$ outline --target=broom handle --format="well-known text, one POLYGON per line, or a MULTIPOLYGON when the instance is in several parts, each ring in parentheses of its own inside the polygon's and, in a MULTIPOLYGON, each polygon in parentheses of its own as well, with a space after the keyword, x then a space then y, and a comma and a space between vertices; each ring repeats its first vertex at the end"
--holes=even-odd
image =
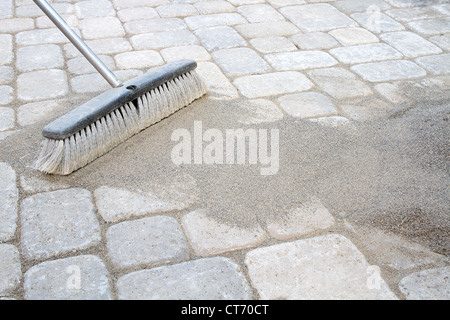
POLYGON ((43 0, 33 0, 36 4, 63 33, 72 43, 85 57, 103 77, 112 87, 116 88, 122 86, 122 83, 113 72, 108 69, 108 68, 88 46, 84 42, 68 25, 64 20, 50 5, 47 1, 43 0))

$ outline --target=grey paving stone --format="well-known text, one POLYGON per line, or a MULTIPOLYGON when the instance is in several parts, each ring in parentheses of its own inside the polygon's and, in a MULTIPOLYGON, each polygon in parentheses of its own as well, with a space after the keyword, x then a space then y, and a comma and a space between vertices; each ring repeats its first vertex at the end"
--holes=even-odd
POLYGON ((313 118, 308 120, 311 122, 316 123, 323 126, 332 127, 338 127, 344 125, 346 125, 350 123, 349 119, 346 118, 341 116, 329 116, 331 117, 327 117, 313 118))
POLYGON ((260 52, 265 53, 272 53, 285 52, 296 51, 297 47, 289 40, 283 37, 269 37, 265 38, 257 38, 250 40, 251 45, 260 52))
MULTIPOLYGON (((91 40, 86 41, 86 44, 98 55, 104 55, 113 54, 131 51, 132 47, 128 40, 120 38, 105 38, 107 39, 91 40)), ((82 57, 78 50, 71 44, 68 44, 64 46, 65 53, 68 58, 82 57)))
POLYGON ((84 39, 95 39, 108 38, 121 37, 125 35, 125 31, 119 19, 115 17, 98 17, 92 18, 84 19, 80 21, 80 29, 84 39))
MULTIPOLYGON (((111 87, 105 79, 104 79, 100 74, 97 73, 93 74, 81 75, 71 79, 70 84, 73 91, 77 93, 89 93, 105 91, 111 89, 111 87)), ((114 73, 122 81, 126 81, 139 76, 143 74, 143 72, 139 70, 119 70, 114 73)))
POLYGON ((119 18, 122 22, 128 22, 138 20, 144 20, 159 19, 160 17, 156 10, 154 8, 148 7, 139 7, 137 8, 129 8, 123 9, 118 11, 117 14, 119 18))
POLYGON ((303 70, 315 68, 330 67, 339 63, 331 56, 327 53, 322 51, 298 51, 296 52, 292 52, 269 54, 265 56, 266 60, 271 64, 273 68, 279 71, 292 70, 303 70))
POLYGON ((330 50, 330 53, 343 63, 348 64, 355 64, 359 63, 380 61, 385 60, 400 59, 404 56, 402 54, 388 45, 381 43, 376 43, 374 44, 367 44, 355 46, 347 47, 343 47, 337 48, 330 50))
POLYGON ((98 244, 101 240, 99 223, 96 218, 90 192, 83 189, 70 189, 38 194, 24 199, 21 205, 21 226, 22 254, 28 260, 35 260, 48 259, 58 255, 72 252, 76 250, 82 250, 90 248, 98 244))
MULTIPOLYGON (((67 67, 69 72, 74 74, 77 75, 83 74, 96 73, 97 72, 95 68, 90 64, 84 56, 82 57, 78 57, 67 61, 67 67)), ((116 66, 112 57, 98 54, 99 55, 97 55, 104 64, 111 70, 115 70, 116 66)))
POLYGON ((194 15, 198 15, 198 12, 194 6, 190 4, 180 3, 171 3, 173 4, 163 5, 156 8, 156 9, 160 16, 164 18, 167 17, 185 17, 194 15))
POLYGON ((257 124, 274 122, 282 120, 284 116, 282 112, 272 101, 265 99, 251 99, 253 100, 248 100, 239 105, 240 107, 237 112, 240 113, 238 122, 243 124, 250 125, 257 124))
POLYGON ((0 34, 0 65, 3 65, 11 63, 13 59, 13 53, 12 36, 8 34, 0 34))
POLYGON ((357 25, 353 20, 329 4, 322 4, 312 4, 297 6, 292 6, 280 9, 280 12, 284 15, 303 31, 306 32, 329 31, 334 29, 348 27, 356 27, 357 25), (326 20, 322 18, 326 16, 326 20))
POLYGON ((199 75, 204 81, 208 92, 208 96, 214 99, 219 100, 226 100, 235 99, 239 97, 239 95, 235 87, 231 84, 229 80, 222 72, 216 64, 209 62, 200 62, 198 64, 197 71, 199 75))
POLYGON ((167 4, 169 2, 166 0, 112 0, 113 4, 116 9, 128 8, 133 7, 145 7, 150 6, 148 7, 163 5, 163 4, 167 4))
POLYGON ((38 29, 20 32, 15 36, 16 44, 26 46, 48 44, 57 44, 66 43, 70 41, 56 28, 51 28, 49 29, 38 29))
MULTIPOLYGON (((388 2, 392 5, 398 7, 408 7, 423 6, 428 5, 430 4, 430 0, 385 0, 388 2)), ((433 4, 442 3, 444 3, 448 0, 432 0, 433 4)))
POLYGON ((259 226, 254 228, 244 229, 238 227, 226 225, 211 218, 202 210, 197 210, 184 215, 182 219, 182 225, 190 244, 198 256, 208 256, 220 254, 225 252, 234 251, 246 248, 255 247, 264 241, 267 237, 266 233, 259 226))
POLYGON ((243 46, 247 45, 246 41, 236 32, 233 28, 225 26, 216 27, 201 29, 197 29, 194 33, 200 40, 205 48, 210 51, 221 49, 231 48, 243 46))
POLYGON ((25 192, 28 193, 33 193, 31 194, 46 192, 53 191, 70 188, 70 186, 66 184, 56 183, 41 179, 22 176, 20 178, 20 185, 25 192))
POLYGON ((378 91, 382 96, 390 101, 390 102, 398 104, 405 102, 408 100, 402 93, 401 95, 398 85, 390 83, 382 83, 375 86, 376 91, 378 91))
POLYGON ((185 18, 185 22, 191 29, 195 30, 195 29, 211 27, 218 26, 223 26, 227 25, 228 26, 241 24, 248 23, 240 14, 236 13, 216 13, 218 14, 204 15, 194 16, 185 18))
POLYGON ((269 65, 254 51, 248 48, 234 48, 232 49, 226 49, 217 51, 212 54, 213 57, 225 73, 230 76, 235 76, 256 73, 260 73, 266 71, 270 69, 269 65))
POLYGON ((10 241, 14 236, 16 230, 18 214, 17 209, 17 203, 19 195, 16 183, 16 175, 14 170, 8 164, 0 162, 0 190, 3 190, 0 194, 0 242, 10 241))
POLYGON ((148 34, 136 35, 131 38, 131 42, 134 48, 138 50, 154 49, 158 49, 170 47, 183 46, 198 44, 198 40, 190 31, 186 30, 179 30, 175 31, 171 31, 148 34))
POLYGON ((21 272, 21 265, 19 252, 15 246, 8 244, 0 244, 0 296, 5 296, 13 293, 19 287, 21 280, 22 275, 21 272))
POLYGON ((117 68, 122 69, 141 69, 153 67, 163 64, 164 62, 161 56, 157 51, 149 50, 144 50, 140 51, 135 51, 118 54, 113 58, 115 59, 117 68))
POLYGON ((14 70, 12 67, 6 66, 0 66, 0 85, 3 84, 7 84, 11 82, 14 78, 14 70))
POLYGON ((304 91, 308 90, 314 86, 303 74, 293 71, 288 72, 282 72, 270 73, 262 75, 255 75, 242 77, 235 80, 234 83, 239 90, 245 97, 250 98, 267 97, 265 96, 279 95, 304 91))
POLYGON ((391 291, 379 274, 368 272, 371 266, 350 240, 340 235, 332 234, 324 236, 271 246, 250 251, 246 256, 245 261, 252 284, 257 289, 261 299, 378 299, 385 300, 397 298, 391 291))
POLYGON ((13 16, 13 8, 14 10, 13 0, 3 0, 0 4, 0 19, 4 19, 9 18, 13 16))
POLYGON ((379 99, 371 97, 366 97, 368 98, 359 99, 348 102, 339 106, 346 116, 354 120, 363 122, 371 120, 378 119, 385 116, 394 109, 394 106, 379 99))
POLYGON ((14 98, 13 96, 14 90, 12 87, 5 85, 0 85, 0 105, 7 105, 12 102, 14 98))
POLYGON ((392 19, 383 13, 377 12, 367 12, 363 13, 355 13, 350 16, 359 23, 365 28, 372 32, 377 33, 397 31, 400 31, 405 29, 403 25, 396 21, 392 19))
POLYGON ((428 56, 415 59, 417 63, 432 73, 436 75, 442 75, 449 74, 450 72, 450 54, 440 54, 442 55, 438 55, 428 56))
POLYGON ((268 22, 264 23, 260 23, 244 24, 235 26, 235 28, 240 34, 246 38, 272 37, 285 36, 290 36, 299 33, 300 31, 295 25, 289 22, 268 22))
POLYGON ((24 72, 28 72, 32 71, 45 69, 60 68, 64 67, 65 63, 63 55, 61 48, 58 45, 50 44, 48 45, 30 46, 18 48, 17 51, 16 66, 19 71, 24 72))
POLYGON ((336 8, 344 12, 348 13, 361 12, 365 12, 373 8, 377 8, 377 10, 385 10, 390 8, 390 5, 385 2, 381 0, 367 0, 363 1, 359 0, 344 0, 342 1, 334 1, 333 4, 336 8))
POLYGON ((416 20, 422 20, 426 19, 439 18, 441 15, 430 7, 414 7, 412 8, 407 8, 395 9, 386 11, 386 14, 390 16, 396 20, 402 22, 408 22, 416 20))
POLYGON ((426 35, 439 35, 450 32, 450 18, 441 18, 437 19, 434 19, 415 21, 408 23, 408 26, 414 31, 426 35))
POLYGON ((186 262, 180 264, 135 272, 124 276, 118 280, 117 285, 119 299, 126 300, 204 300, 247 300, 252 299, 251 289, 238 265, 229 259, 221 257, 215 257, 186 262))
MULTIPOLYGON (((36 27, 40 29, 44 29, 53 28, 55 27, 54 23, 46 16, 42 16, 37 18, 36 19, 36 27)), ((63 14, 61 16, 72 29, 74 29, 78 28, 79 22, 79 20, 75 14, 63 14)))
POLYGON ((151 33, 171 31, 187 29, 187 27, 183 20, 176 18, 165 18, 167 19, 147 20, 141 20, 126 22, 124 26, 128 34, 136 34, 151 33))
POLYGON ((450 51, 450 33, 447 33, 443 35, 433 36, 435 37, 430 37, 429 40, 430 41, 446 51, 450 51))
POLYGON ((425 76, 426 74, 425 70, 424 70, 417 65, 412 62, 404 60, 399 60, 395 61, 387 61, 363 64, 352 66, 350 69, 360 75, 364 80, 372 82, 383 82, 396 80, 409 79, 421 77, 425 76))
POLYGON ((290 115, 297 118, 307 118, 328 116, 335 115, 337 111, 333 104, 327 97, 320 93, 314 92, 308 92, 304 93, 298 93, 284 96, 278 99, 280 105, 283 110, 290 115))
POLYGON ((201 46, 192 45, 194 46, 185 46, 162 49, 160 52, 165 61, 168 62, 183 59, 190 59, 196 61, 203 61, 210 60, 211 58, 210 54, 201 46))
POLYGON ((329 34, 338 40, 342 45, 347 46, 351 46, 379 42, 379 39, 373 34, 365 29, 361 28, 344 28, 342 29, 332 30, 329 34))
POLYGON ((2 20, 0 27, 0 33, 14 33, 27 30, 34 29, 35 24, 33 19, 29 18, 10 18, 12 19, 8 19, 2 20))
POLYGON ((264 2, 263 0, 229 0, 233 5, 238 6, 244 5, 257 4, 264 2))
POLYGON ((178 223, 174 218, 163 216, 156 216, 149 218, 144 218, 137 220, 124 222, 114 225, 108 229, 106 234, 108 254, 115 267, 120 269, 129 268, 140 268, 154 266, 171 263, 180 262, 189 259, 189 251, 184 236, 178 223))
POLYGON ((48 101, 43 101, 24 104, 20 106, 17 112, 17 121, 20 126, 26 126, 31 125, 45 119, 48 119, 53 116, 55 112, 61 109, 61 104, 53 100, 48 101))
POLYGON ((204 2, 202 1, 194 3, 195 8, 197 9, 200 14, 206 14, 223 13, 227 13, 234 12, 237 10, 236 9, 233 5, 226 1, 219 0, 215 0, 213 1, 208 1, 204 2))
POLYGON ((110 1, 106 0, 90 0, 88 1, 82 1, 75 4, 75 11, 77 16, 82 19, 97 17, 115 16, 115 11, 110 1))
POLYGON ((50 69, 48 70, 43 70, 20 74, 17 80, 17 92, 18 98, 27 101, 49 99, 64 96, 68 91, 68 84, 66 72, 56 69, 50 69))
POLYGON ((450 3, 442 3, 444 4, 440 4, 432 6, 432 8, 441 14, 448 16, 450 16, 450 3))
POLYGON ((279 21, 284 21, 284 17, 280 14, 274 9, 270 6, 265 4, 255 4, 253 5, 244 5, 237 8, 237 11, 245 17, 249 22, 254 23, 264 22, 279 21))
POLYGON ((399 288, 407 300, 449 300, 450 298, 449 280, 450 276, 450 267, 444 267, 442 268, 432 269, 414 273, 402 279, 399 284, 399 288))
POLYGON ((387 33, 380 36, 382 40, 386 42, 399 51, 408 58, 412 58, 425 55, 429 55, 442 53, 442 50, 430 42, 416 34, 411 32, 394 32, 392 33, 387 33))
POLYGON ((304 0, 267 0, 268 4, 269 3, 276 8, 278 8, 288 6, 305 4, 307 2, 304 0))
POLYGON ((13 109, 11 108, 4 107, 0 107, 0 131, 4 131, 12 129, 15 125, 15 113, 13 109))
POLYGON ((112 299, 111 289, 109 282, 109 274, 101 259, 96 256, 87 255, 45 262, 31 268, 25 273, 24 282, 25 299, 30 300, 108 300, 112 299))
POLYGON ((312 32, 314 33, 296 34, 290 38, 300 49, 307 50, 327 49, 332 48, 340 45, 334 38, 327 34, 322 32, 312 32))

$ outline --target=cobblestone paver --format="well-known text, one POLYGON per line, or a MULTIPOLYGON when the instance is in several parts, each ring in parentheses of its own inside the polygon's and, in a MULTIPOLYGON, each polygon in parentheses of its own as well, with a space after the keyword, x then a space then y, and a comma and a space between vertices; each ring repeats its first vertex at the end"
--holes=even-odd
MULTIPOLYGON (((448 259, 405 239, 375 229, 350 226, 317 197, 287 209, 277 218, 259 221, 249 228, 242 228, 215 218, 197 204, 195 185, 157 185, 154 190, 137 190, 100 181, 94 185, 78 184, 76 179, 61 183, 28 175, 21 158, 9 163, 0 161, 0 298, 33 299, 395 299, 449 299, 448 259), (352 232, 341 235, 342 223, 352 232), (369 265, 375 256, 378 266, 369 265)), ((420 88, 435 84, 441 91, 450 89, 450 8, 447 0, 212 0, 55 0, 50 2, 101 59, 123 80, 131 79, 157 66, 182 58, 197 60, 199 73, 208 88, 208 99, 219 101, 239 101, 240 106, 230 109, 240 125, 271 124, 281 120, 307 119, 312 124, 336 131, 384 115, 412 98, 403 94, 401 87, 406 84, 420 88)), ((31 0, 0 0, 0 155, 7 153, 2 147, 9 139, 49 120, 74 103, 110 88, 107 84, 31 0)))

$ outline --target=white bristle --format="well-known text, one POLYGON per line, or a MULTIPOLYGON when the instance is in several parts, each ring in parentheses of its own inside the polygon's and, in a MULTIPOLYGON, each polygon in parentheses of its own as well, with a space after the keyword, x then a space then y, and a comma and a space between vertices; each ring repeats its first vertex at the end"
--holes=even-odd
POLYGON ((67 175, 91 162, 112 149, 119 144, 149 126, 158 122, 199 98, 206 93, 206 87, 195 71, 191 71, 150 91, 137 99, 137 106, 130 102, 98 120, 79 132, 63 140, 45 139, 42 143, 42 148, 36 163, 36 169, 49 174, 67 175))

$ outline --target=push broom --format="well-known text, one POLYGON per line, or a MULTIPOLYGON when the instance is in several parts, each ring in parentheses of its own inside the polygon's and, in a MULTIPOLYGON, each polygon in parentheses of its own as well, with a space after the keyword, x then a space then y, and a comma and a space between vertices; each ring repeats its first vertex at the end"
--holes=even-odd
POLYGON ((45 0, 33 0, 37 5, 64 34, 97 70, 113 88, 94 98, 52 122, 43 129, 44 138, 41 151, 35 165, 37 170, 50 174, 67 175, 91 162, 111 150, 116 146, 147 127, 160 121, 204 95, 206 91, 205 85, 195 71, 197 65, 195 61, 187 60, 179 60, 154 69, 141 76, 123 83, 117 78, 45 0))

